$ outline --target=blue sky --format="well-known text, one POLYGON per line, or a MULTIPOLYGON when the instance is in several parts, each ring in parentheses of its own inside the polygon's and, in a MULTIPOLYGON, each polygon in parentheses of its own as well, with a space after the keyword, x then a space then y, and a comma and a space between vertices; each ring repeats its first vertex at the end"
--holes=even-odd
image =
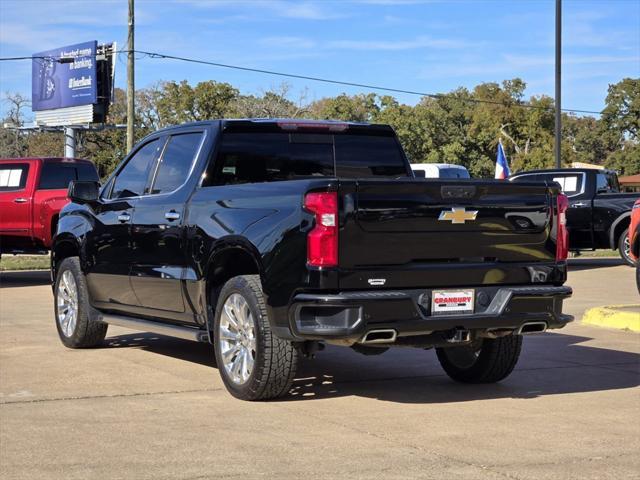
MULTIPOLYGON (((136 0, 136 48, 245 66, 428 92, 447 92, 459 86, 472 87, 480 82, 522 77, 528 84, 527 94, 554 94, 554 0, 459 0, 455 1, 385 0, 334 1, 236 0, 136 0)), ((640 77, 640 0, 563 0, 563 107, 590 110, 602 110, 608 85, 626 77, 640 77)), ((100 42, 116 41, 121 48, 126 48, 127 0, 0 0, 0 56, 19 56, 94 39, 100 42)), ((136 87, 144 87, 160 80, 227 81, 246 93, 258 93, 282 83, 278 77, 141 57, 136 65, 136 87)), ((19 91, 30 96, 30 61, 0 63, 0 93, 19 91)), ((305 90, 308 101, 345 92, 351 94, 366 90, 299 80, 288 80, 294 100, 305 90)), ((123 88, 126 77, 126 58, 122 54, 117 63, 116 84, 123 88)), ((397 95, 400 101, 414 104, 420 97, 397 95)))

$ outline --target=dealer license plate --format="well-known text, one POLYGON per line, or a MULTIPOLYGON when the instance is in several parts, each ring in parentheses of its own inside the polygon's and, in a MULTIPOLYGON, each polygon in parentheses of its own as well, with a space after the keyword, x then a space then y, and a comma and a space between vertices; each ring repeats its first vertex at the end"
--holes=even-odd
POLYGON ((458 314, 473 313, 474 309, 474 290, 434 290, 432 293, 432 315, 451 314, 458 314))

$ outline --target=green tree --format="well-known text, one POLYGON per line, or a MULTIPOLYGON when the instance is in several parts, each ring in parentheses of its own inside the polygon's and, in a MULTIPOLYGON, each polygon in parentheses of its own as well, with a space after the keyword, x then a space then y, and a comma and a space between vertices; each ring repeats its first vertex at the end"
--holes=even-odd
POLYGON ((350 96, 344 92, 336 97, 330 97, 324 98, 313 103, 309 106, 309 111, 314 118, 323 119, 328 119, 359 122, 371 122, 379 111, 378 96, 372 93, 368 94, 361 94, 350 96))
POLYGON ((624 143, 625 139, 638 140, 638 135, 640 128, 640 79, 626 78, 615 84, 609 86, 606 101, 606 106, 602 113, 602 118, 605 128, 616 137, 620 143, 624 143))
POLYGON ((261 96, 249 95, 240 95, 233 101, 232 108, 235 116, 243 118, 297 118, 307 114, 308 108, 305 104, 305 94, 302 94, 296 103, 289 99, 290 93, 290 86, 284 83, 279 86, 263 93, 261 96))
POLYGON ((157 123, 159 127, 195 121, 223 118, 232 111, 233 102, 237 99, 239 91, 227 83, 220 83, 213 81, 200 82, 194 87, 184 80, 178 83, 172 81, 161 84, 159 91, 154 93, 155 111, 157 118, 157 123))
POLYGON ((640 143, 628 141, 619 149, 609 155, 605 164, 606 167, 616 170, 622 175, 634 175, 640 173, 640 143))

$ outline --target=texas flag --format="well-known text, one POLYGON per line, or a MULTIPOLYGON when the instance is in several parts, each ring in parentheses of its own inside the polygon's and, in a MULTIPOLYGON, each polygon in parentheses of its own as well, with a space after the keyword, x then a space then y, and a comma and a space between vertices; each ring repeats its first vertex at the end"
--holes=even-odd
POLYGON ((506 179, 510 175, 510 171, 505 153, 501 142, 499 142, 498 146, 496 163, 495 172, 495 179, 506 179))

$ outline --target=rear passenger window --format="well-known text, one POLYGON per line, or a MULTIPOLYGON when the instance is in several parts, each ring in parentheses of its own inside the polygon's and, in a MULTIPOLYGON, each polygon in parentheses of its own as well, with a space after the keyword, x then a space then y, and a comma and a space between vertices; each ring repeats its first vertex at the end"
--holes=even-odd
POLYGON ((251 183, 278 181, 317 176, 332 176, 334 171, 333 150, 333 138, 328 135, 274 133, 228 133, 223 136, 217 161, 210 166, 203 181, 203 186, 251 183))
POLYGON ((25 187, 28 175, 29 165, 25 164, 5 164, 0 166, 0 191, 6 191, 19 190, 25 187))
POLYGON ((99 178, 95 165, 83 163, 79 163, 75 166, 77 174, 77 180, 82 181, 92 181, 99 182, 99 178))
POLYGON ((335 135, 336 176, 347 178, 388 177, 407 177, 408 175, 402 152, 395 138, 388 136, 358 135, 335 135))
POLYGON ((76 170, 74 165, 58 163, 44 163, 39 182, 38 189, 40 190, 67 189, 69 184, 72 180, 76 180, 76 170))
POLYGON ((170 192, 175 190, 183 184, 186 180, 202 140, 203 134, 199 132, 171 136, 161 159, 151 193, 153 194, 170 192))
POLYGON ((575 196, 581 194, 583 188, 584 176, 582 173, 574 174, 559 173, 529 174, 524 174, 513 179, 516 182, 522 181, 523 182, 557 182, 560 186, 563 193, 568 196, 575 196))
POLYGON ((582 186, 582 175, 553 175, 552 181, 559 183, 564 194, 570 196, 580 193, 582 186))

